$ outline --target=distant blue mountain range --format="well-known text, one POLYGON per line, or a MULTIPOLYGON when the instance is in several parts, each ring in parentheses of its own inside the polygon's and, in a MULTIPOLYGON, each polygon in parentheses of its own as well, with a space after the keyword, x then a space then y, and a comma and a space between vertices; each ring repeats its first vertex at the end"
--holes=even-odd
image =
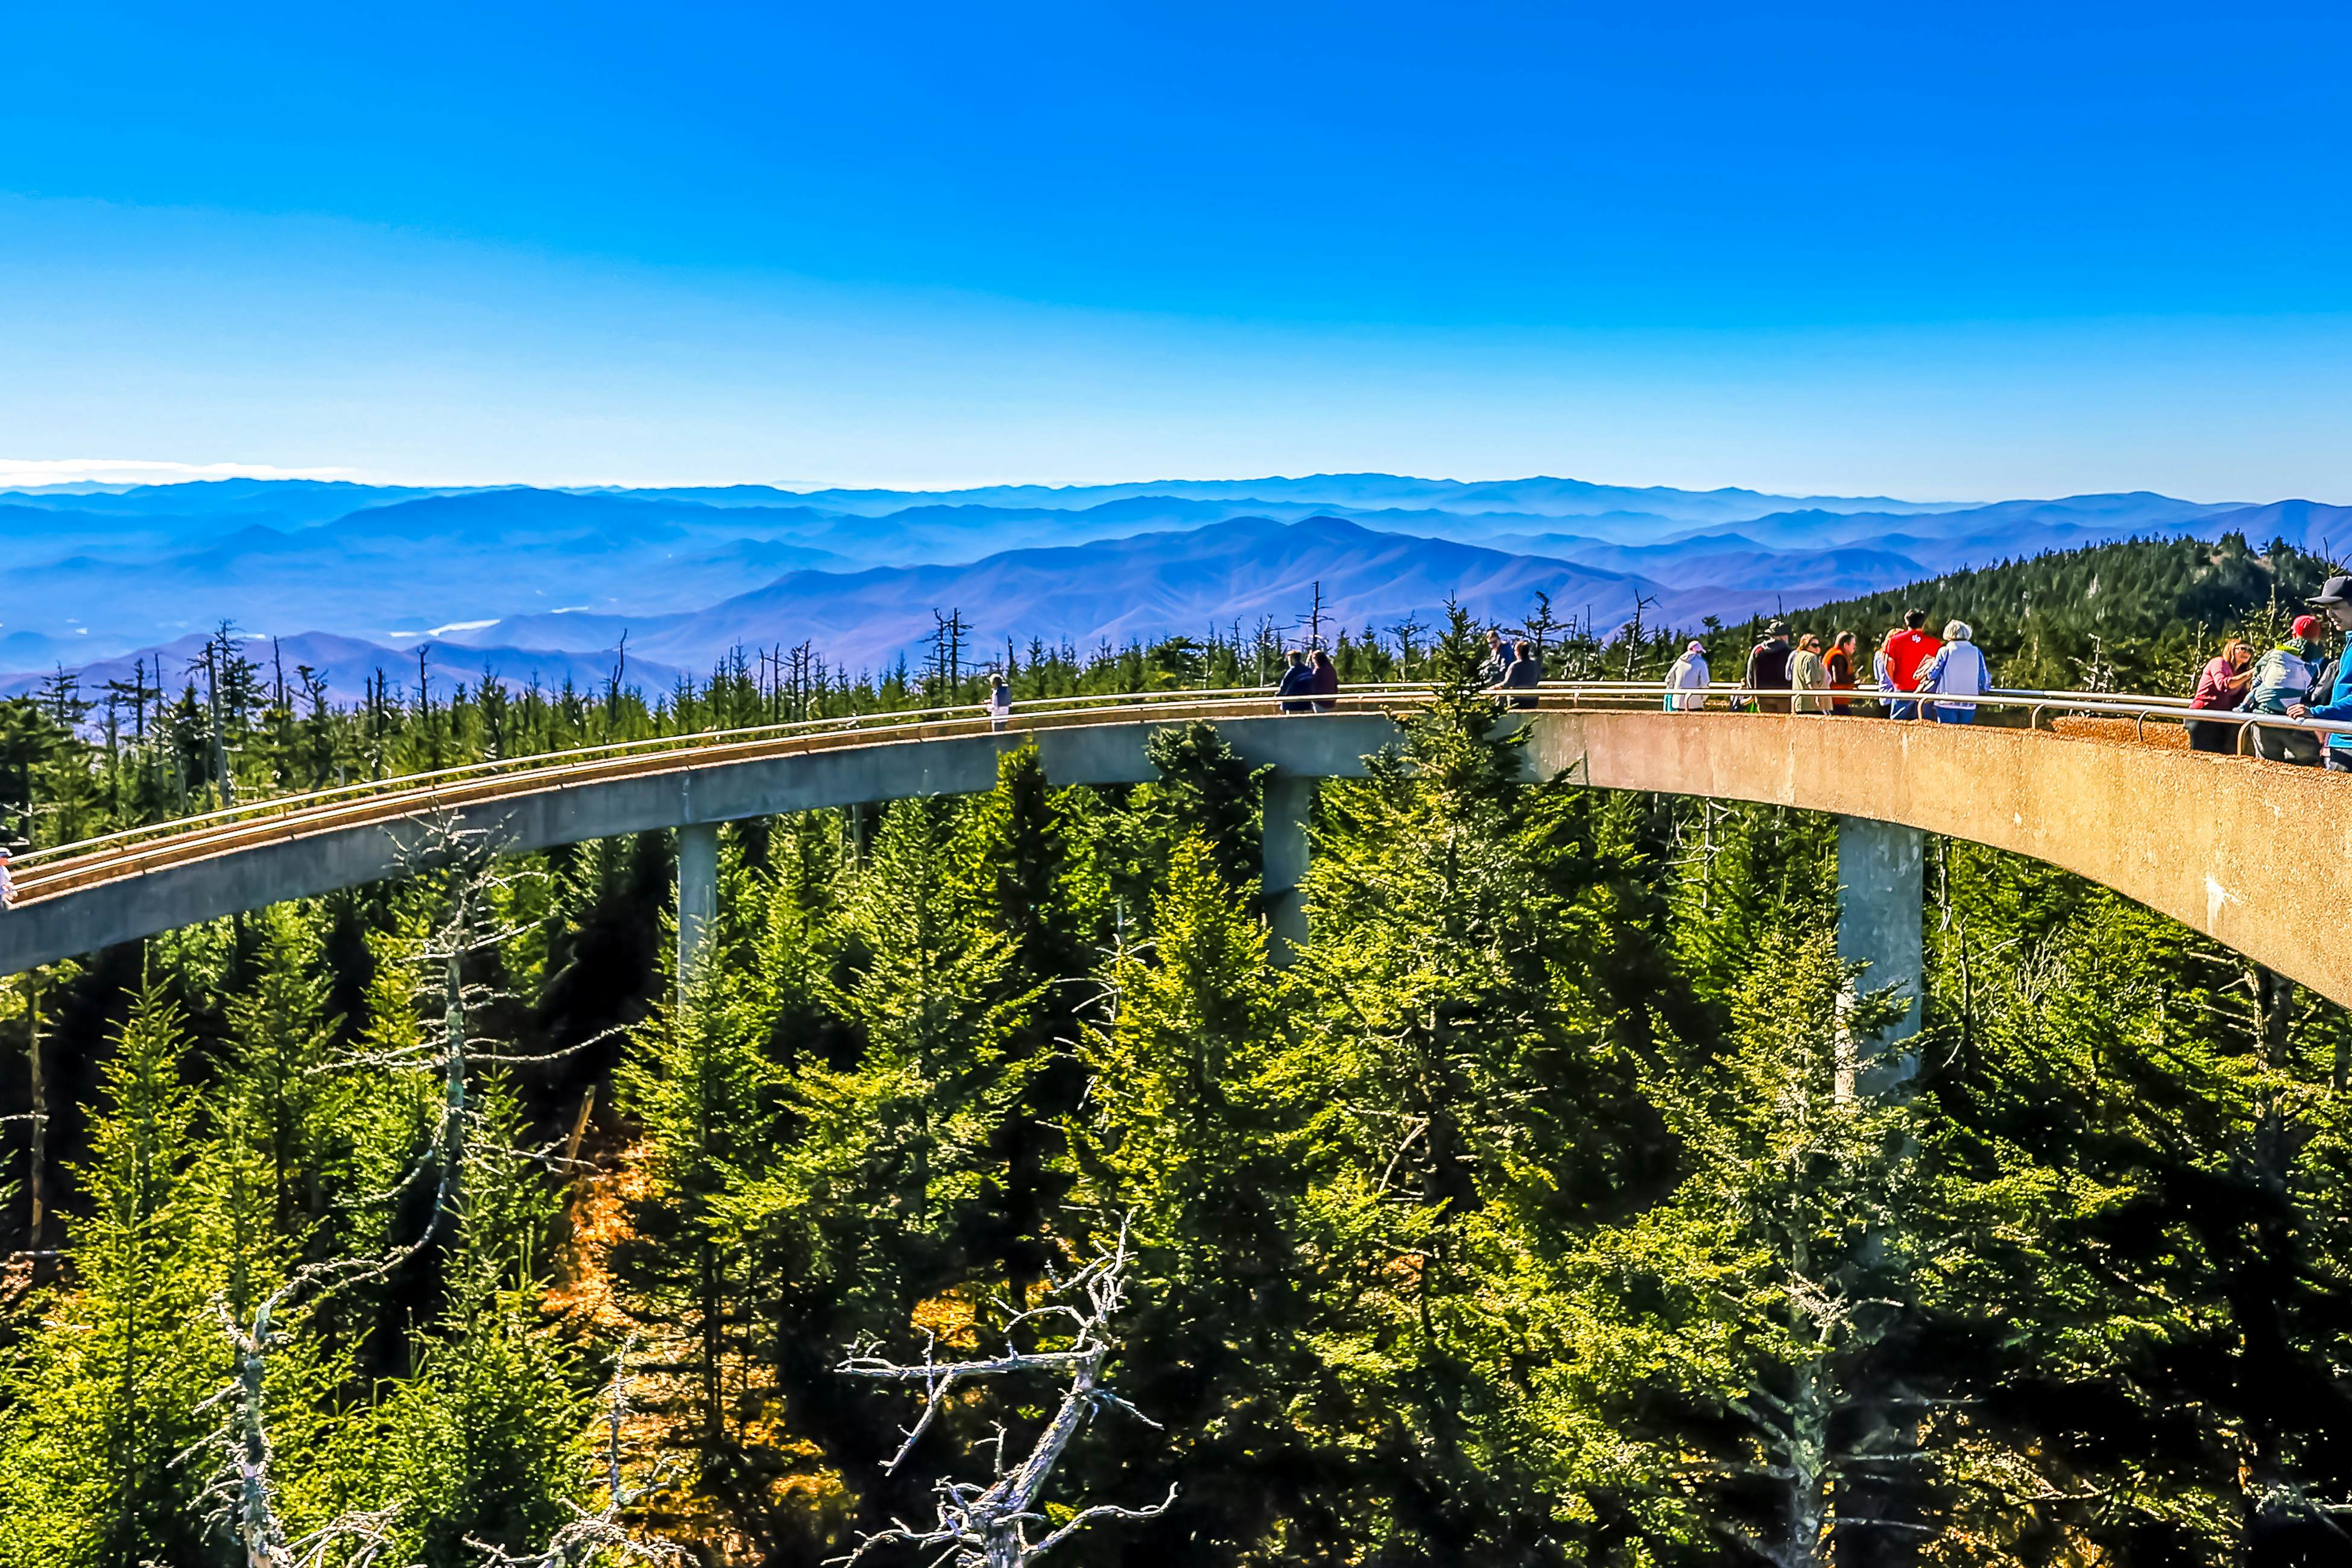
POLYGON ((152 654, 169 662, 221 620, 280 641, 350 696, 377 668, 413 683, 422 645, 429 679, 478 679, 487 663, 505 679, 602 684, 626 630, 631 678, 652 688, 708 668, 731 648, 813 643, 839 664, 883 668, 929 632, 933 610, 960 610, 985 642, 1037 637, 1079 645, 1297 621, 1319 586, 1328 612, 1351 629, 1433 616, 1450 594, 1485 618, 1517 619, 1538 593, 1608 631, 1643 601, 1654 618, 1678 626, 1882 588, 1978 563, 2137 534, 2223 533, 2352 552, 2352 510, 2313 502, 2199 503, 2143 492, 1971 504, 1609 486, 1552 477, 1478 483, 1360 474, 1073 487, 1007 486, 954 492, 793 491, 761 486, 638 490, 383 487, 307 480, 236 480, 128 488, 79 486, 0 494, 0 542, 11 560, 0 621, 0 689, 23 689, 46 672, 152 654))

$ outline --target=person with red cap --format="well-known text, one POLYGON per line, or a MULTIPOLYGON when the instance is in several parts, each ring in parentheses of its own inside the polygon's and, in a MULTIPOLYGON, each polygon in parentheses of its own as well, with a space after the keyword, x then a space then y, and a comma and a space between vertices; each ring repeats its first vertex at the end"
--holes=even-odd
MULTIPOLYGON (((2321 658, 2327 625, 2317 616, 2306 615, 2294 618, 2287 638, 2258 660, 2245 710, 2252 713, 2297 718, 2305 713, 2321 658)), ((2256 756, 2302 765, 2317 765, 2321 760, 2321 748, 2315 733, 2257 724, 2249 738, 2256 756)))

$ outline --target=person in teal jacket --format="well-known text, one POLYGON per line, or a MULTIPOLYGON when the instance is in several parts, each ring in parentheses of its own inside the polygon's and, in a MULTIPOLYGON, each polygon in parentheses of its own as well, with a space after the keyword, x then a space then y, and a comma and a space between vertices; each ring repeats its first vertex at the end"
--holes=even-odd
MULTIPOLYGON (((2292 706, 2286 710, 2291 718, 2311 717, 2326 721, 2352 723, 2352 649, 2336 661, 2335 678, 2329 691, 2312 690, 2309 697, 2322 700, 2292 706)), ((2323 611, 2331 626, 2339 632, 2352 630, 2352 576, 2329 577, 2319 595, 2306 602, 2323 611)), ((2352 733, 2332 733, 2324 738, 2323 753, 2327 769, 2352 773, 2352 733)))

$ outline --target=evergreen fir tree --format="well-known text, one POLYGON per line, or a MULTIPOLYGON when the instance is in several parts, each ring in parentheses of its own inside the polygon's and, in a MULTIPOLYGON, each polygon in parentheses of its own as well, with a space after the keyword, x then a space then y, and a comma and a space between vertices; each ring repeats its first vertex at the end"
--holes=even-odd
POLYGON ((230 1354, 207 1305, 224 1281, 221 1258, 206 1250, 205 1184, 196 1173, 201 1150, 196 1097, 180 1079, 188 1042, 178 1009, 150 987, 117 1033, 104 1079, 107 1105, 85 1173, 90 1210, 68 1227, 74 1281, 58 1295, 0 1391, 0 1561, 111 1568, 150 1562, 196 1562, 206 1529, 196 1498, 202 1481, 173 1462, 208 1429, 199 1407, 225 1379, 230 1354))

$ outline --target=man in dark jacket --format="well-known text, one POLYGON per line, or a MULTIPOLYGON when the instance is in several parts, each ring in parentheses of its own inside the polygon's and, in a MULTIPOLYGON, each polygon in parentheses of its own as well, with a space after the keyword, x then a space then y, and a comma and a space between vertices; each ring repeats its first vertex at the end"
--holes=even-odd
POLYGON ((1488 689, 1502 686, 1513 661, 1512 649, 1498 628, 1489 627, 1487 634, 1487 653, 1481 668, 1481 684, 1488 689))
POLYGON ((1277 696, 1285 699, 1298 698, 1302 700, 1285 700, 1279 706, 1283 713, 1304 713, 1311 710, 1312 703, 1303 700, 1310 696, 1313 689, 1313 672, 1303 651, 1293 649, 1286 654, 1287 665, 1277 687, 1277 696))
POLYGON ((1785 692, 1790 689, 1790 663, 1791 653, 1786 624, 1777 618, 1767 625, 1763 640, 1751 652, 1743 679, 1743 686, 1753 693, 1766 693, 1754 698, 1757 711, 1788 713, 1792 707, 1788 696, 1771 696, 1772 691, 1785 692))
POLYGON ((1508 701, 1513 709, 1534 709, 1538 704, 1537 689, 1543 675, 1542 661, 1537 657, 1532 641, 1519 640, 1514 646, 1514 658, 1505 674, 1501 685, 1514 692, 1508 701))

